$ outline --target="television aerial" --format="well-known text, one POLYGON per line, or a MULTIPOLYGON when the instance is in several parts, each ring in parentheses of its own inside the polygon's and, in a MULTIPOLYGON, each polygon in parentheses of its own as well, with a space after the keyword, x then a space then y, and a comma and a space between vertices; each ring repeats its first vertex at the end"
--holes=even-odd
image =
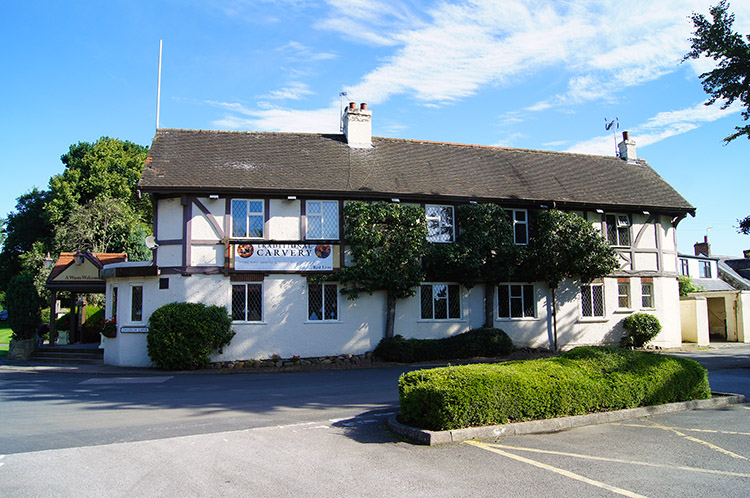
POLYGON ((616 132, 619 128, 619 121, 617 117, 611 120, 605 117, 605 130, 608 131, 612 130, 615 147, 615 157, 619 157, 618 149, 617 144, 616 132))

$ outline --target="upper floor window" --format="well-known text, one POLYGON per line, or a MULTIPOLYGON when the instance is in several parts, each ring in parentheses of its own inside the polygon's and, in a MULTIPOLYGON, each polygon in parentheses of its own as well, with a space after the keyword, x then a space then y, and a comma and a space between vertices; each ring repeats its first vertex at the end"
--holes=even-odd
POLYGON ((243 238, 262 238, 264 235, 264 225, 265 219, 264 206, 264 202, 259 200, 234 199, 231 203, 232 237, 243 238))
POLYGON ((498 317, 502 319, 517 318, 532 318, 536 317, 536 304, 534 292, 534 286, 529 284, 524 285, 518 284, 502 284, 498 286, 498 317))
POLYGON ((454 214, 454 210, 453 206, 441 205, 425 205, 428 234, 426 239, 431 242, 453 242, 455 239, 454 214))
POLYGON ((599 283, 581 285, 581 313, 583 317, 605 317, 604 298, 604 291, 603 284, 599 283))
POLYGON ((681 275, 685 276, 689 276, 689 263, 687 259, 680 258, 682 259, 678 260, 680 261, 680 271, 681 275))
POLYGON ((514 243, 517 245, 524 245, 528 244, 528 217, 527 210, 523 209, 509 209, 508 212, 511 216, 511 220, 513 224, 514 236, 514 243))
POLYGON ((308 284, 308 319, 311 321, 334 321, 338 320, 338 289, 336 284, 327 284, 308 284))
POLYGON ((702 278, 712 278, 711 262, 709 261, 700 261, 699 264, 699 277, 702 278))
POLYGON ((630 230, 631 225, 629 216, 625 214, 613 214, 605 216, 607 231, 607 238, 610 245, 617 246, 623 246, 627 247, 631 245, 630 230))
POLYGON ((461 319, 460 291, 460 286, 456 284, 436 284, 423 284, 420 289, 421 311, 421 318, 429 320, 438 320, 461 319))
POLYGON ((338 201, 306 201, 306 239, 339 239, 339 205, 338 201))
POLYGON ((262 321, 263 303, 263 294, 262 283, 241 283, 232 285, 231 305, 233 321, 258 322, 262 321))

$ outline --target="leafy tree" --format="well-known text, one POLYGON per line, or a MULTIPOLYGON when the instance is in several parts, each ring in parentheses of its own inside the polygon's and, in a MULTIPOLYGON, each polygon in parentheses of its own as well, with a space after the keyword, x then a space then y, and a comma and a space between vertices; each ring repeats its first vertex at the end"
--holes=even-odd
POLYGON ((536 213, 532 219, 533 235, 530 239, 524 264, 535 276, 534 280, 546 282, 552 293, 554 340, 554 348, 557 349, 556 300, 556 289, 563 280, 577 278, 585 282, 608 275, 619 267, 618 257, 616 252, 593 225, 576 214, 553 209, 536 213))
MULTIPOLYGON (((700 75, 704 90, 710 97, 706 105, 711 105, 720 99, 724 101, 720 108, 725 109, 738 99, 745 108, 741 114, 744 121, 750 120, 750 42, 750 35, 744 36, 748 41, 743 40, 743 36, 731 29, 735 18, 733 13, 728 12, 729 5, 725 0, 721 0, 718 5, 710 7, 711 21, 701 14, 693 13, 691 19, 695 27, 694 36, 690 39, 692 49, 682 60, 696 59, 704 55, 713 59, 718 63, 716 68, 700 75)), ((750 139, 750 125, 735 127, 736 132, 723 139, 727 143, 743 135, 750 139)))
POLYGON ((23 273, 12 278, 10 282, 6 296, 6 304, 8 311, 10 327, 12 328, 14 338, 18 340, 32 339, 40 322, 40 299, 35 288, 33 276, 28 273, 23 273))
POLYGON ((742 234, 749 235, 750 235, 750 216, 748 216, 741 220, 738 220, 739 225, 738 228, 738 232, 742 234))
POLYGON ((456 207, 456 218, 459 228, 455 243, 451 244, 430 243, 424 260, 425 268, 428 275, 439 275, 439 278, 458 282, 469 288, 480 282, 485 283, 485 327, 494 327, 494 288, 498 283, 510 280, 519 263, 520 247, 514 243, 513 226, 507 214, 500 206, 493 204, 467 204, 456 207))
POLYGON ((342 293, 355 300, 360 292, 372 293, 379 290, 385 290, 387 294, 386 329, 385 337, 393 337, 396 300, 411 297, 416 293, 416 288, 424 279, 421 259, 425 253, 427 231, 424 210, 420 207, 383 202, 371 203, 354 201, 346 203, 343 210, 345 237, 351 249, 354 265, 342 269, 339 274, 339 280, 343 287, 342 293))
POLYGON ((18 197, 15 210, 8 215, 5 226, 5 232, 6 236, 0 256, 0 290, 5 290, 11 278, 25 269, 35 274, 39 273, 40 269, 33 269, 27 260, 25 264, 21 256, 37 247, 48 248, 51 242, 53 230, 45 211, 45 206, 49 199, 49 192, 39 190, 35 188, 29 192, 18 197))
POLYGON ((81 206, 75 206, 69 215, 64 229, 56 231, 55 238, 57 247, 78 250, 89 250, 93 252, 127 252, 131 260, 148 259, 150 255, 144 243, 145 236, 150 235, 150 230, 141 220, 130 205, 121 199, 105 198, 97 198, 81 206))
POLYGON ((680 297, 685 297, 694 292, 701 292, 706 290, 702 285, 697 284, 688 276, 681 275, 678 279, 679 289, 679 293, 680 297))
POLYGON ((83 142, 70 146, 68 153, 60 157, 66 169, 63 173, 50 178, 50 201, 47 208, 51 222, 58 226, 65 223, 68 217, 76 208, 96 199, 119 199, 128 203, 143 222, 151 224, 151 205, 147 198, 138 198, 137 185, 147 156, 148 148, 126 141, 103 137, 93 143, 83 142))

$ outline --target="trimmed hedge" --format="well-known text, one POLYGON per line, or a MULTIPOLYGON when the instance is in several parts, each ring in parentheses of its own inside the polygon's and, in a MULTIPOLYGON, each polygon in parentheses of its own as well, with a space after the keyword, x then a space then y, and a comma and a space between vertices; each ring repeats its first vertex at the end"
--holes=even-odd
POLYGON ((602 347, 580 347, 554 358, 494 364, 479 364, 414 371, 402 375, 399 380, 400 418, 403 423, 428 430, 446 430, 576 415, 689 400, 711 398, 706 369, 694 360, 644 352, 602 347))
POLYGON ((662 327, 658 319, 653 315, 646 313, 636 313, 629 316, 623 320, 623 326, 625 333, 621 340, 620 347, 642 347, 656 337, 661 330, 662 327))
POLYGON ((504 331, 494 328, 479 328, 460 334, 440 339, 406 339, 400 335, 390 338, 383 338, 374 351, 375 356, 385 361, 393 361, 406 363, 424 361, 471 358, 476 357, 490 357, 508 355, 513 349, 512 341, 504 331))
POLYGON ((170 370, 182 370, 202 368, 208 364, 210 355, 215 351, 221 353, 224 346, 228 345, 235 334, 231 329, 231 320, 225 307, 209 306, 199 303, 189 303, 182 302, 163 305, 152 313, 149 319, 149 332, 147 336, 147 348, 150 359, 160 368, 170 370))

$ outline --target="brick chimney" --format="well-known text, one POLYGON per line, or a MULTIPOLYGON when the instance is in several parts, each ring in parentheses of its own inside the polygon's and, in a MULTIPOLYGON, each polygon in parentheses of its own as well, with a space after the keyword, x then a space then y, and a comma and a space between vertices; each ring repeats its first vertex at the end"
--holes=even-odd
POLYGON ((371 125, 372 111, 367 110, 367 104, 362 102, 360 108, 357 107, 355 102, 350 102, 344 113, 343 120, 343 130, 349 147, 356 148, 372 148, 372 143, 371 139, 372 137, 371 125))
POLYGON ((637 158, 636 153, 636 141, 629 139, 629 131, 623 131, 623 141, 618 144, 620 158, 630 163, 635 163, 637 158))
POLYGON ((711 257, 710 245, 708 241, 708 237, 704 235, 704 241, 694 244, 694 252, 696 256, 704 256, 711 257))

